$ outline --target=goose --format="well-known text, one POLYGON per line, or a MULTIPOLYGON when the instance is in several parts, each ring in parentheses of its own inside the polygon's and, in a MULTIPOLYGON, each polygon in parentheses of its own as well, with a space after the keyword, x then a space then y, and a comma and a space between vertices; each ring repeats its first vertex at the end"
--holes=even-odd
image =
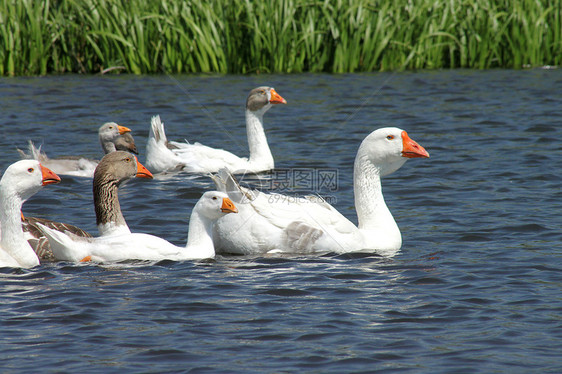
MULTIPOLYGON (((32 141, 28 143, 29 155, 18 149, 23 159, 35 159, 41 162, 45 166, 51 168, 56 174, 91 178, 99 161, 77 156, 65 156, 53 159, 48 158, 46 154, 41 151, 41 147, 37 148, 32 141)), ((131 152, 139 154, 129 128, 121 126, 114 122, 108 122, 101 126, 98 131, 100 143, 105 154, 119 150, 131 152)))
POLYGON ((10 165, 4 173, 0 181, 0 222, 2 229, 0 241, 0 266, 20 267, 28 268, 39 265, 40 261, 30 245, 25 238, 22 228, 21 213, 21 208, 24 202, 36 193, 44 186, 60 182, 60 177, 50 170, 35 160, 20 160, 10 165))
POLYGON ((146 166, 154 173, 183 170, 192 173, 204 173, 217 172, 220 168, 225 167, 236 172, 244 171, 256 173, 274 169, 274 160, 267 141, 263 126, 263 117, 273 104, 287 104, 286 100, 277 93, 273 87, 259 87, 250 91, 247 98, 245 114, 247 135, 250 154, 249 158, 242 158, 222 149, 213 148, 197 143, 167 141, 164 126, 159 116, 152 117, 146 149, 146 166))
POLYGON ((303 253, 326 252, 344 253, 358 251, 368 251, 390 256, 400 249, 402 242, 400 230, 385 202, 381 187, 381 178, 397 170, 410 158, 425 158, 430 156, 425 149, 409 137, 406 131, 393 127, 376 129, 363 140, 357 153, 354 166, 354 186, 355 204, 358 220, 357 226, 319 196, 296 197, 279 194, 271 194, 254 191, 241 187, 230 172, 224 169, 213 177, 218 190, 226 192, 238 207, 240 213, 235 216, 225 216, 216 222, 214 234, 216 252, 230 252, 240 254, 256 254, 270 252, 296 252, 303 253))
POLYGON ((237 209, 225 193, 214 191, 206 191, 193 208, 189 223, 187 243, 185 247, 180 247, 156 236, 142 233, 120 233, 92 238, 82 238, 69 235, 48 228, 39 224, 44 233, 49 239, 53 251, 57 259, 76 262, 84 261, 109 262, 133 259, 140 260, 161 260, 166 259, 178 261, 183 260, 192 260, 213 258, 215 254, 212 236, 213 225, 215 221, 225 214, 236 213, 237 209))

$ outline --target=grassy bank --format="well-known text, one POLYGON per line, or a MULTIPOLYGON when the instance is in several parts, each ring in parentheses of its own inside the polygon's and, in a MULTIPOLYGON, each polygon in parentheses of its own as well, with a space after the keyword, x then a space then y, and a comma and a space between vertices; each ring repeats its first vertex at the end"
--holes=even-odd
POLYGON ((562 61, 562 0, 450 0, 446 1, 424 0, 261 0, 200 1, 178 0, 0 0, 0 75, 31 75, 68 72, 95 73, 110 69, 136 74, 166 72, 173 73, 204 72, 235 73, 270 72, 349 72, 428 68, 520 68, 524 66, 560 65, 562 61))

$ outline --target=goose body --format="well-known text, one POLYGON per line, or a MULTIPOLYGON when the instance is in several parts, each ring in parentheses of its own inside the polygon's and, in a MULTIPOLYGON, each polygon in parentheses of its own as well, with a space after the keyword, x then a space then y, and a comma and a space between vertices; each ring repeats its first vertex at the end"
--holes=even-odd
POLYGON ((218 252, 226 251, 242 254, 253 254, 273 251, 296 252, 302 253, 329 252, 342 253, 360 251, 373 251, 382 254, 392 254, 401 248, 402 241, 400 231, 384 200, 381 185, 381 178, 399 169, 408 158, 429 157, 427 151, 409 137, 405 131, 397 128, 383 128, 375 131, 366 137, 359 148, 355 161, 354 172, 354 185, 355 203, 359 224, 354 224, 323 199, 317 196, 296 197, 277 194, 268 194, 243 188, 239 185, 231 174, 222 169, 214 178, 218 190, 225 191, 238 206, 239 214, 235 216, 227 216, 220 219, 215 226, 215 246, 218 252))
POLYGON ((22 228, 24 232, 24 236, 39 258, 41 262, 51 262, 56 260, 51 250, 49 242, 38 226, 39 223, 50 228, 58 231, 71 233, 77 236, 86 237, 92 237, 92 235, 78 227, 68 224, 47 219, 34 217, 22 216, 22 228))
POLYGON ((249 93, 246 104, 246 128, 250 154, 249 158, 241 157, 222 149, 217 149, 197 143, 180 142, 168 141, 165 132, 163 124, 158 116, 152 117, 146 151, 146 166, 154 173, 182 170, 193 173, 204 173, 215 172, 224 167, 236 172, 260 172, 274 169, 274 160, 268 144, 263 126, 263 117, 273 104, 287 103, 272 87, 258 87, 249 93))
POLYGON ((102 236, 95 238, 79 238, 43 227, 42 228, 49 241, 57 259, 77 262, 86 259, 99 262, 108 262, 132 259, 145 260, 159 260, 168 259, 177 261, 212 258, 215 254, 213 245, 212 234, 213 223, 224 214, 237 212, 236 208, 225 193, 214 191, 205 192, 193 209, 189 224, 187 243, 185 247, 179 247, 157 236, 141 233, 119 233, 102 236))
MULTIPOLYGON (((41 147, 38 148, 29 140, 29 154, 19 151, 23 158, 38 160, 46 167, 61 175, 67 175, 92 178, 99 161, 78 156, 66 156, 50 159, 45 153, 41 151, 41 147)), ((138 153, 134 140, 131 134, 131 130, 125 126, 121 126, 113 122, 109 122, 101 126, 98 131, 99 138, 101 146, 105 154, 118 150, 138 153)))
POLYGON ((46 185, 60 182, 60 178, 54 173, 35 160, 20 160, 7 168, 0 181, 0 221, 2 229, 0 240, 0 266, 25 267, 33 267, 40 263, 39 259, 26 239, 22 228, 21 209, 24 202, 46 185))

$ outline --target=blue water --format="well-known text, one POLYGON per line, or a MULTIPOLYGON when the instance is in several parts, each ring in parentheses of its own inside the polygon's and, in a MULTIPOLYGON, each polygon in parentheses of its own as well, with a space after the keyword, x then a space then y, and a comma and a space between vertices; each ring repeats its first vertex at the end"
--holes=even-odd
MULTIPOLYGON (((97 129, 104 122, 115 121, 132 129, 143 160, 150 117, 160 113, 170 140, 188 139, 247 155, 243 107, 248 90, 260 85, 272 85, 289 103, 273 107, 265 117, 267 134, 278 169, 338 170, 336 191, 314 191, 314 185, 293 188, 292 193, 318 192, 331 196, 335 206, 353 221, 352 164, 361 139, 377 127, 398 126, 429 151, 431 158, 410 160, 398 171, 382 181, 385 198, 403 233, 403 248, 393 259, 364 254, 353 255, 225 257, 199 262, 134 262, 104 265, 56 263, 25 270, 0 268, 0 367, 2 373, 45 372, 338 373, 401 372, 424 373, 562 372, 562 191, 560 187, 562 164, 562 70, 524 70, 408 72, 353 75, 155 76, 70 76, 0 79, 1 126, 0 169, 19 159, 15 148, 25 148, 28 138, 37 142, 51 157, 74 154, 100 158, 97 129)), ((157 234, 181 246, 185 241, 190 210, 203 191, 213 188, 208 177, 174 174, 152 180, 133 180, 120 190, 121 205, 132 231, 157 234)), ((60 184, 46 187, 24 205, 24 214, 72 223, 96 234, 90 180, 66 176, 60 184)))

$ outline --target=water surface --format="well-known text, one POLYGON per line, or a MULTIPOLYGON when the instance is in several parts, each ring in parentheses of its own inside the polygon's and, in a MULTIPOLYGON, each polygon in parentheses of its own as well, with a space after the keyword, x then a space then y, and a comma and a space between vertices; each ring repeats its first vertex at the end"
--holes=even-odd
MULTIPOLYGON (((403 249, 391 259, 367 254, 307 256, 218 257, 215 261, 106 264, 102 265, 57 263, 26 270, 0 269, 1 316, 0 363, 3 372, 152 372, 235 373, 294 372, 329 373, 355 372, 559 372, 562 337, 561 259, 562 235, 560 172, 562 168, 562 70, 490 71, 451 71, 340 75, 174 76, 70 76, 0 79, 0 98, 3 109, 0 170, 19 158, 15 148, 25 148, 28 138, 38 143, 52 157, 71 154, 100 158, 97 130, 102 123, 113 120, 132 129, 143 160, 151 115, 160 114, 170 139, 196 141, 247 156, 243 107, 248 91, 259 85, 272 85, 289 103, 273 107, 265 116, 266 131, 278 169, 338 170, 336 191, 294 188, 292 193, 318 192, 332 197, 334 205, 353 221, 352 162, 361 140, 376 128, 397 125, 428 150, 432 158, 409 160, 400 170, 383 180, 384 195, 403 233, 403 249)), ((132 231, 156 234, 180 245, 185 243, 189 214, 201 193, 213 187, 208 177, 174 174, 152 180, 133 180, 120 190, 121 205, 132 231)), ((66 176, 59 185, 46 187, 24 205, 24 214, 66 221, 96 234, 90 180, 66 176)))

